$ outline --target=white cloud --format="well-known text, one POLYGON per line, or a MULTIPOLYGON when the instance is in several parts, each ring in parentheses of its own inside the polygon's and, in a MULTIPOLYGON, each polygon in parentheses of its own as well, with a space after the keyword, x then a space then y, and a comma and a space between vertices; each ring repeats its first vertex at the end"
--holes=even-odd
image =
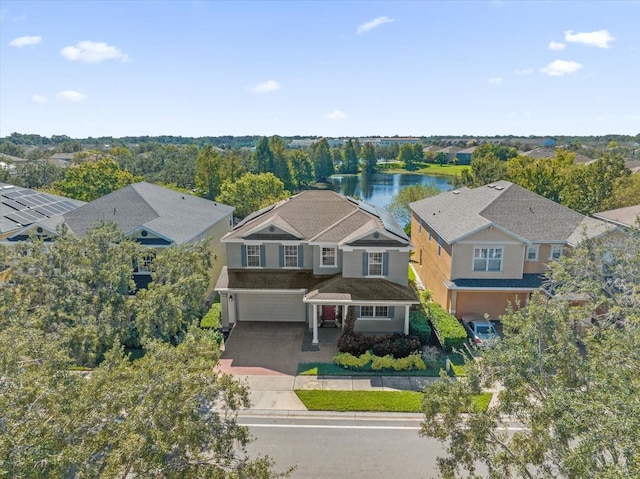
POLYGON ((336 120, 342 120, 347 118, 347 115, 343 112, 341 110, 335 109, 334 111, 326 115, 325 114, 325 118, 333 121, 336 120))
POLYGON ((38 36, 21 36, 23 37, 18 37, 12 40, 9 44, 11 46, 18 47, 18 48, 26 46, 36 45, 42 41, 42 37, 38 36))
POLYGON ((75 91, 69 90, 65 90, 67 91, 62 91, 57 94, 56 97, 59 101, 78 102, 83 101, 86 97, 86 95, 82 93, 75 91))
POLYGON ((609 48, 609 43, 616 39, 606 30, 601 30, 592 32, 574 33, 570 30, 565 32, 565 41, 575 43, 580 43, 585 45, 598 47, 601 48, 609 48))
POLYGON ((550 50, 559 51, 563 50, 566 48, 566 44, 559 42, 551 41, 548 46, 548 47, 550 50))
POLYGON ((503 83, 503 78, 501 77, 493 77, 495 78, 491 78, 487 81, 492 85, 499 85, 503 83))
POLYGON ((32 102, 35 103, 39 104, 43 104, 47 103, 47 101, 46 97, 37 94, 33 94, 32 97, 32 102))
POLYGON ((252 89, 253 92, 258 93, 268 93, 279 90, 281 86, 277 81, 273 80, 268 81, 264 82, 257 85, 252 89))
POLYGON ((581 69, 584 66, 574 61, 555 60, 547 65, 546 67, 540 69, 541 72, 546 74, 550 76, 562 76, 566 74, 574 73, 581 69))
POLYGON ((128 55, 124 53, 117 47, 108 45, 105 42, 79 41, 76 46, 67 46, 60 51, 61 55, 71 61, 80 61, 86 63, 99 63, 106 60, 120 60, 124 62, 130 61, 128 55))
POLYGON ((533 73, 533 68, 527 68, 529 69, 525 69, 517 70, 516 69, 515 74, 521 76, 529 75, 533 73))
POLYGON ((357 28, 357 34, 362 34, 375 28, 383 24, 388 23, 394 22, 396 20, 385 16, 381 16, 369 21, 362 24, 357 28))

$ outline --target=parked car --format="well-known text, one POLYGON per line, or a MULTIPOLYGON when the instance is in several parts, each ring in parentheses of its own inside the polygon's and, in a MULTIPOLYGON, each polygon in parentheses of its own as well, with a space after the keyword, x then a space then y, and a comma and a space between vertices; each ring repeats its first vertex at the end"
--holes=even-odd
POLYGON ((462 323, 466 330, 471 343, 480 348, 492 346, 499 337, 499 335, 495 327, 491 321, 484 319, 463 320, 462 323))

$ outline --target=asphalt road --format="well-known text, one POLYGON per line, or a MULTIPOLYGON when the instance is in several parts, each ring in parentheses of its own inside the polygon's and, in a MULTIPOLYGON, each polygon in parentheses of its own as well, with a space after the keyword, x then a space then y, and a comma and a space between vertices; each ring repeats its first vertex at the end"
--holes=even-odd
POLYGON ((414 418, 345 419, 327 416, 305 418, 241 417, 240 422, 248 426, 256 441, 248 447, 249 454, 254 458, 257 454, 268 455, 276 461, 278 471, 283 471, 296 464, 297 468, 291 477, 295 479, 313 478, 348 479, 366 478, 371 479, 385 478, 410 479, 437 477, 436 457, 443 454, 443 448, 437 441, 418 436, 420 421, 414 418))

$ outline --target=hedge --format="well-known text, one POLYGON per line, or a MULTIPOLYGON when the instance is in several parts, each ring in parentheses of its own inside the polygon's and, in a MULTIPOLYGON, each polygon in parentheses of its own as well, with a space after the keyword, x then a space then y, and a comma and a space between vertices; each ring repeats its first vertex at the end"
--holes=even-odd
POLYGON ((434 329, 436 335, 443 349, 447 350, 458 349, 462 347, 467 338, 466 332, 464 328, 456 318, 447 312, 437 303, 432 302, 424 304, 425 311, 434 329))
POLYGON ((221 328, 221 307, 220 303, 214 303, 209 310, 202 319, 200 324, 201 328, 206 329, 217 329, 221 328))
POLYGON ((415 353, 405 357, 397 359, 390 355, 382 356, 375 355, 370 351, 368 351, 359 356, 355 356, 349 353, 339 353, 334 356, 334 363, 337 365, 346 369, 358 371, 391 371, 426 370, 426 364, 420 355, 415 353))
POLYGON ((409 332, 411 336, 417 337, 422 345, 428 344, 432 333, 432 330, 430 326, 425 312, 420 310, 412 310, 409 315, 409 332))

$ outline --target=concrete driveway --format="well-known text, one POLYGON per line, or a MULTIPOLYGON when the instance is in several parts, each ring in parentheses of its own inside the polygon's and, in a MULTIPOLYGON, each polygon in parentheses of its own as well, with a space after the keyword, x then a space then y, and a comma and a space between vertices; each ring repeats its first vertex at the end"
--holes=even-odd
POLYGON ((305 338, 306 324, 302 323, 247 322, 238 322, 232 330, 225 344, 225 348, 219 362, 219 371, 235 375, 285 375, 296 376, 298 362, 330 362, 337 351, 335 342, 341 330, 335 328, 320 328, 319 333, 319 350, 311 350, 309 338, 305 338))

